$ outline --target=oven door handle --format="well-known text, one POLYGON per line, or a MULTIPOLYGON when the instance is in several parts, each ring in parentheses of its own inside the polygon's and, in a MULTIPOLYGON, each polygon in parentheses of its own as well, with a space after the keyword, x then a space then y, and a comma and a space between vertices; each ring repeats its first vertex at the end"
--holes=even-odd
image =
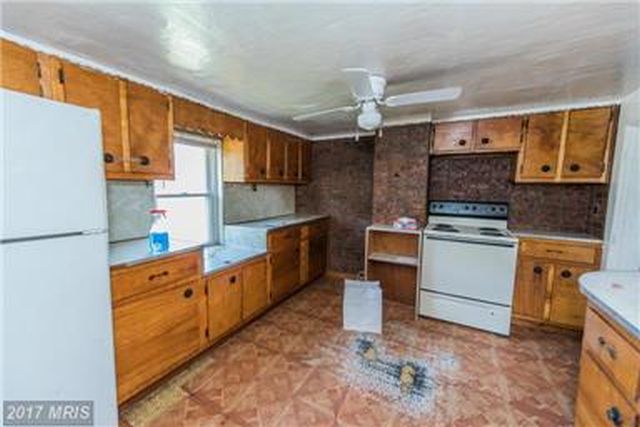
POLYGON ((460 243, 466 243, 482 245, 486 245, 512 248, 516 246, 516 243, 506 242, 485 241, 481 241, 468 239, 460 239, 444 237, 429 235, 425 235, 425 239, 434 240, 444 241, 448 241, 460 243))

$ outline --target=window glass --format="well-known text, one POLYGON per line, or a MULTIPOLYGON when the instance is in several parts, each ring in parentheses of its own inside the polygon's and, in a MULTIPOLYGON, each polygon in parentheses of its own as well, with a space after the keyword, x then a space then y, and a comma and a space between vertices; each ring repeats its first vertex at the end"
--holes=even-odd
POLYGON ((207 153, 211 148, 199 146, 176 143, 174 147, 175 180, 170 181, 155 181, 155 190, 157 195, 178 194, 202 194, 208 192, 207 177, 207 153))

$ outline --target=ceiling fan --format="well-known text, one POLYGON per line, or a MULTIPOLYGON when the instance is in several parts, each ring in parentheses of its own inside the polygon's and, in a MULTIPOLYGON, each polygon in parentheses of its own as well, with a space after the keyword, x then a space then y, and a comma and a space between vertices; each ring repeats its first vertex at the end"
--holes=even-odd
POLYGON ((458 99, 462 91, 462 87, 452 87, 407 93, 384 98, 386 79, 380 75, 376 75, 363 68, 345 68, 343 70, 355 101, 354 105, 338 107, 294 116, 292 120, 303 121, 327 114, 344 112, 345 113, 359 111, 357 119, 357 125, 364 130, 371 131, 381 128, 383 120, 379 107, 398 107, 458 99))

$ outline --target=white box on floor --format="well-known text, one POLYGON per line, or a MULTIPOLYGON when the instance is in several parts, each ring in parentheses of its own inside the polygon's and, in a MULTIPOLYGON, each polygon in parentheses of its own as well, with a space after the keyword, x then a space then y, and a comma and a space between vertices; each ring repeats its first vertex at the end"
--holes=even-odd
POLYGON ((343 300, 343 328, 346 330, 375 333, 379 334, 382 333, 382 292, 379 281, 345 280, 345 284, 343 300))

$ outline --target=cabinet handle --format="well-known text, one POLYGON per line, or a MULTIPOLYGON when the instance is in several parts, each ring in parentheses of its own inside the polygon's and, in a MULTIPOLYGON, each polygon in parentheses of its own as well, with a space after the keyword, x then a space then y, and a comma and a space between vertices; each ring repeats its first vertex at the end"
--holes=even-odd
POLYGON ((263 168, 261 168, 259 173, 260 173, 261 176, 264 176, 266 174, 266 170, 263 168))
POLYGON ((115 157, 110 153, 104 153, 104 162, 109 164, 114 162, 115 161, 115 157))
POLYGON ((547 164, 545 164, 541 166, 540 170, 545 173, 550 171, 551 170, 551 166, 547 164))
POLYGON ((155 279, 164 277, 169 275, 169 273, 168 271, 164 271, 162 272, 157 274, 153 274, 148 277, 148 280, 151 281, 155 280, 155 279))
POLYGON ((490 139, 485 137, 481 139, 481 144, 484 144, 485 145, 490 143, 490 139))
POLYGON ((561 276, 564 278, 570 278, 572 275, 571 271, 567 270, 564 270, 561 272, 561 276))
POLYGON ((605 341, 604 337, 600 336, 597 339, 598 343, 600 346, 604 346, 606 343, 606 339, 605 341))
POLYGON ((578 172, 580 169, 580 165, 575 163, 574 163, 570 165, 569 170, 573 172, 578 172))
POLYGON ((606 410, 606 416, 609 421, 611 421, 612 425, 616 426, 621 426, 623 425, 623 421, 622 416, 619 409, 615 406, 612 406, 606 410))
POLYGON ((190 288, 186 289, 183 294, 184 298, 188 299, 192 297, 193 293, 193 290, 190 288))
POLYGON ((150 158, 146 156, 139 156, 137 157, 131 157, 132 162, 133 161, 137 161, 140 165, 145 166, 149 165, 151 162, 150 158))
POLYGON ((466 145, 466 142, 468 142, 464 139, 460 139, 458 142, 459 145, 462 146, 466 145))
POLYGON ((536 274, 541 274, 543 271, 542 267, 538 266, 536 266, 533 268, 533 272, 536 274))
POLYGON ((231 284, 235 284, 236 282, 236 276, 234 275, 235 276, 231 276, 229 280, 230 285, 231 284))
POLYGON ((547 254, 548 253, 557 254, 562 254, 563 252, 562 250, 546 249, 547 254))

